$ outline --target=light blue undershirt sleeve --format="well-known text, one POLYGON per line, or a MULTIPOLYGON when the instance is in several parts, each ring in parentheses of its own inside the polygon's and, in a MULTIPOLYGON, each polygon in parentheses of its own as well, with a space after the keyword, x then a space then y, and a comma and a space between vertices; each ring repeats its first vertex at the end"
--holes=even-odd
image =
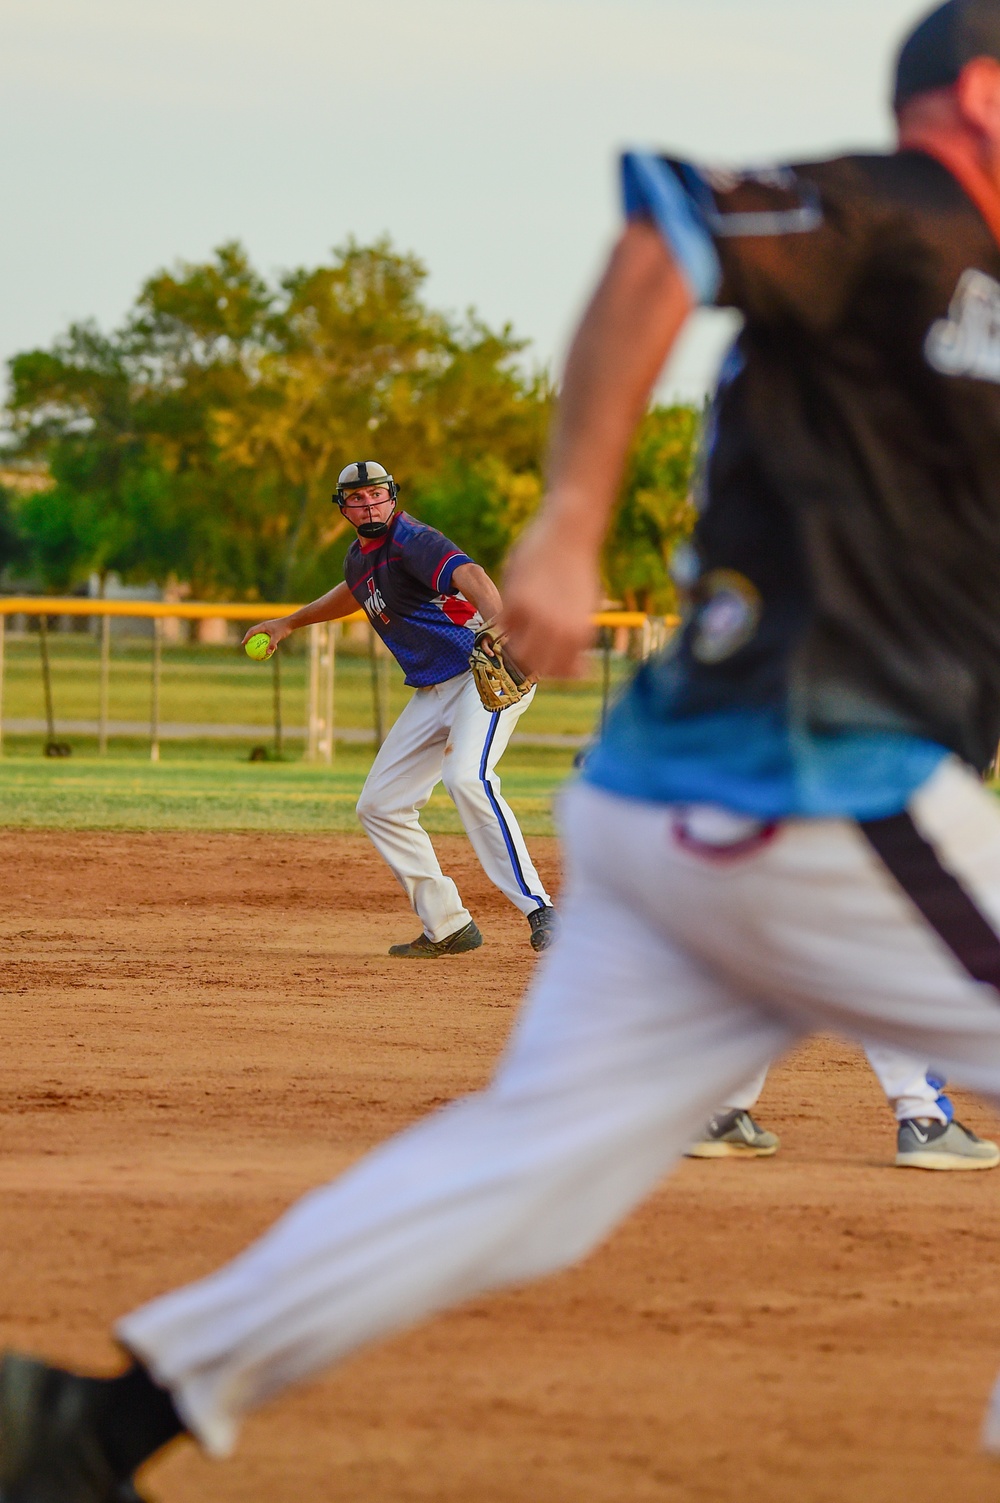
POLYGON ((651 153, 630 152, 623 155, 621 163, 623 200, 626 217, 630 219, 645 217, 653 221, 671 251, 689 286, 694 300, 701 305, 710 306, 714 303, 721 281, 721 267, 712 237, 697 206, 689 196, 673 171, 663 160, 651 153))

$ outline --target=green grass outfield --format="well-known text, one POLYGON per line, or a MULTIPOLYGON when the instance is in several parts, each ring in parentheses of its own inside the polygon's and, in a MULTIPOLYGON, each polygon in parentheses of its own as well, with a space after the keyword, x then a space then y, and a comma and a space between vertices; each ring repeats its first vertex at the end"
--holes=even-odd
MULTIPOLYGON (((0 761, 0 826, 109 830, 260 830, 307 833, 358 832, 354 806, 372 758, 372 748, 339 744, 333 768, 298 761, 249 763, 245 749, 239 751, 230 743, 165 743, 159 764, 150 764, 146 745, 113 743, 110 755, 101 758, 78 736, 71 759, 44 759, 41 738, 14 738, 0 761)), ((553 798, 573 768, 571 750, 510 748, 499 766, 504 791, 527 835, 554 834, 553 798)), ((439 787, 423 814, 423 823, 431 832, 458 832, 461 828, 454 806, 439 787)))
MULTIPOLYGON (((108 719, 135 725, 135 733, 110 737, 107 755, 99 758, 95 736, 66 730, 61 722, 96 722, 98 697, 98 644, 90 635, 51 633, 49 637, 57 740, 69 743, 73 754, 65 759, 45 759, 42 734, 13 731, 11 721, 39 721, 44 717, 38 638, 8 636, 3 691, 3 755, 0 759, 0 826, 132 830, 263 830, 318 833, 359 829, 353 808, 375 751, 372 745, 339 742, 333 768, 303 763, 304 740, 288 736, 284 761, 249 763, 251 746, 271 746, 272 671, 249 661, 237 648, 199 644, 164 645, 160 723, 255 728, 251 739, 163 739, 159 764, 149 762, 149 741, 137 733, 150 707, 150 643, 135 639, 113 639, 108 719)), ((505 793, 527 834, 553 834, 552 802, 559 787, 572 771, 573 749, 513 745, 499 767, 505 793)), ((517 729, 525 735, 588 736, 600 718, 602 661, 595 655, 588 680, 540 685, 536 700, 517 729)), ((339 729, 358 732, 372 727, 371 667, 365 655, 337 651, 336 722, 339 729)), ((286 732, 306 719, 306 661, 303 638, 282 653, 283 720, 286 732)), ((461 829, 453 805, 439 788, 424 813, 430 831, 449 832, 461 829)), ((396 716, 410 697, 397 666, 387 663, 390 719, 396 716)), ((619 658, 612 658, 612 687, 617 688, 633 666, 619 658)))

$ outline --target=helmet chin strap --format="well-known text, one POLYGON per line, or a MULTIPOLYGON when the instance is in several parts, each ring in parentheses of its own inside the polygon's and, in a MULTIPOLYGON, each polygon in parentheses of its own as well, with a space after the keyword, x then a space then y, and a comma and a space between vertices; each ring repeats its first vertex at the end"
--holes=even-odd
POLYGON ((354 525, 359 536, 369 540, 380 538, 388 532, 391 519, 396 514, 395 497, 393 508, 388 518, 381 522, 373 520, 354 525))

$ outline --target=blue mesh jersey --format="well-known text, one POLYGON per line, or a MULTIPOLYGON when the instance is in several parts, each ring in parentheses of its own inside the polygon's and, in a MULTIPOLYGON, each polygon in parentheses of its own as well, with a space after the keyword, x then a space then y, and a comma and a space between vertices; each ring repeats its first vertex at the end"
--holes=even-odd
POLYGON ((373 626, 404 671, 406 685, 419 688, 444 682, 468 670, 475 630, 482 622, 474 607, 451 585, 455 569, 474 560, 438 531, 401 512, 392 517, 387 535, 375 540, 356 539, 348 551, 344 564, 346 583, 373 626))

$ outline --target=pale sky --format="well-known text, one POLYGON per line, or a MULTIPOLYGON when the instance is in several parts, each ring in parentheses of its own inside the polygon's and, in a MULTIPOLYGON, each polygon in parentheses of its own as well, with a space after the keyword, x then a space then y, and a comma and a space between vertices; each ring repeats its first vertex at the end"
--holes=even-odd
MULTIPOLYGON (((618 221, 616 157, 621 147, 657 145, 711 162, 758 163, 889 142, 888 78, 898 36, 930 5, 909 0, 324 0, 0 0, 0 192, 5 230, 0 247, 0 357, 49 342, 71 319, 92 316, 107 327, 121 318, 146 275, 176 259, 203 260, 223 239, 240 238, 264 271, 317 262, 350 234, 363 241, 385 233, 427 262, 431 301, 459 312, 471 303, 494 324, 510 319, 541 362, 557 361, 618 221)), ((721 334, 696 329, 665 376, 664 393, 691 395, 704 388, 721 334)))

